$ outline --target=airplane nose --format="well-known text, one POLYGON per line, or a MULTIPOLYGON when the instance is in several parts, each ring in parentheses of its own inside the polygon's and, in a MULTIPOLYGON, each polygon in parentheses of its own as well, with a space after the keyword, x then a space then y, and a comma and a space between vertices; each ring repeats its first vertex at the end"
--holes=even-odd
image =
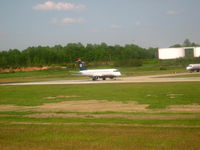
POLYGON ((190 70, 192 68, 190 67, 186 67, 186 70, 190 70))
POLYGON ((121 76, 121 74, 122 73, 118 72, 118 76, 121 76))

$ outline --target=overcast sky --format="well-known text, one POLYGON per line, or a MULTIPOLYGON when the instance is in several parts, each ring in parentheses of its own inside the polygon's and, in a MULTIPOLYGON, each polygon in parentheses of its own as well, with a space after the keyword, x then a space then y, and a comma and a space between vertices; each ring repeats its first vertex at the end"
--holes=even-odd
POLYGON ((200 43, 200 0, 48 0, 0 0, 0 51, 16 48, 22 50, 30 46, 36 46, 40 45, 45 46, 53 46, 58 44, 65 45, 72 42, 86 44, 88 43, 97 44, 104 42, 110 45, 136 44, 142 47, 168 47, 174 44, 180 44, 187 38, 196 43, 200 43))

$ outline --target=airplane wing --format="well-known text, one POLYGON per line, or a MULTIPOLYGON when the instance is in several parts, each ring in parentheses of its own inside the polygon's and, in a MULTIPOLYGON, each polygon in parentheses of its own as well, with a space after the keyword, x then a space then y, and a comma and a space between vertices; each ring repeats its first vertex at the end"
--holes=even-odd
POLYGON ((83 75, 78 71, 68 71, 72 74, 70 75, 81 76, 83 75))

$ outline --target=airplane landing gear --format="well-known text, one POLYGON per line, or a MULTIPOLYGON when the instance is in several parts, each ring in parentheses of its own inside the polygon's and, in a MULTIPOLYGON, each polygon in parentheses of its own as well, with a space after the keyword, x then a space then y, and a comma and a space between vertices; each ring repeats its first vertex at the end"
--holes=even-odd
POLYGON ((92 80, 95 81, 99 78, 97 77, 93 77, 92 80))

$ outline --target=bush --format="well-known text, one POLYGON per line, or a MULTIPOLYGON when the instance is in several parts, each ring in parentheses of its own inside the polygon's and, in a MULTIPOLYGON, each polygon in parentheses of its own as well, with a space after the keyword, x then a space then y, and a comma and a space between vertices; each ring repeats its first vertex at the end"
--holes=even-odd
POLYGON ((160 66, 160 70, 167 70, 167 68, 163 66, 160 66))

